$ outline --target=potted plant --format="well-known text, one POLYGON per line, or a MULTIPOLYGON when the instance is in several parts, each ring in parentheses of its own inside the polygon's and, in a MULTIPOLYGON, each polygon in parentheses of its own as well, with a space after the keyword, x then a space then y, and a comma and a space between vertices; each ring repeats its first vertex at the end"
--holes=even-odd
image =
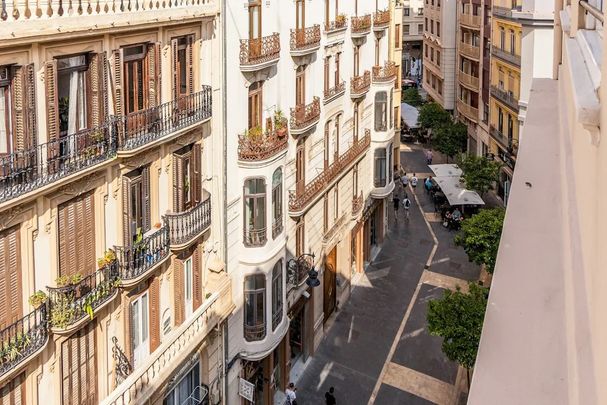
POLYGON ((65 275, 63 276, 57 277, 55 281, 57 287, 64 287, 70 284, 71 279, 69 276, 65 275))
POLYGON ((162 225, 160 222, 158 222, 154 224, 154 228, 156 229, 160 229, 162 225))
POLYGON ((341 13, 336 16, 336 22, 339 27, 345 25, 346 19, 346 15, 342 13, 341 13))
POLYGON ((40 290, 39 290, 33 294, 29 297, 29 301, 30 305, 36 309, 37 309, 45 303, 47 299, 47 297, 46 293, 40 290))
POLYGON ((115 261, 116 259, 116 254, 114 250, 112 249, 107 249, 102 257, 97 260, 98 268, 103 268, 109 265, 115 261))
POLYGON ((283 114, 282 110, 277 110, 275 113, 274 118, 274 122, 277 135, 282 138, 283 137, 287 134, 287 130, 286 121, 283 114))
POLYGON ((262 126, 254 126, 247 131, 247 135, 249 138, 249 139, 254 141, 259 139, 262 135, 263 131, 261 127, 262 126))

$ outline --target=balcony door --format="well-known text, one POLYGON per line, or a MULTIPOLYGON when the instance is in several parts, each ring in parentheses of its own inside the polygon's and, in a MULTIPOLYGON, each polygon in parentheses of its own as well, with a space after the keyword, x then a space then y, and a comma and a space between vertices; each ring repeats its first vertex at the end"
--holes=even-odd
POLYGON ((59 276, 72 276, 78 274, 85 276, 94 273, 96 268, 95 229, 95 223, 94 196, 93 192, 89 192, 60 205, 58 209, 58 236, 59 258, 59 276))
POLYGON ((130 245, 138 240, 142 239, 144 234, 150 229, 151 218, 150 217, 150 192, 149 167, 146 167, 135 170, 123 176, 123 217, 124 245, 130 245))
POLYGON ((298 66, 296 73, 296 106, 301 106, 301 107, 305 106, 306 102, 306 96, 305 92, 306 88, 305 77, 305 66, 298 66))
POLYGON ((255 82, 249 87, 248 106, 248 128, 250 129, 259 127, 260 129, 262 126, 262 117, 263 113, 262 106, 263 82, 255 82))
POLYGON ((184 282, 184 300, 185 316, 187 320, 192 315, 193 309, 193 261, 192 256, 183 262, 184 282))
POLYGON ((130 332, 131 336, 131 346, 133 354, 133 366, 136 368, 142 364, 150 353, 149 312, 149 293, 146 291, 130 303, 131 328, 130 332))
POLYGON ((96 330, 96 322, 94 321, 89 323, 75 333, 61 344, 61 380, 62 384, 61 388, 63 405, 92 405, 98 403, 97 386, 98 375, 97 374, 95 328, 96 330))
POLYGON ((302 140, 300 140, 297 147, 296 156, 296 194, 301 195, 305 188, 305 142, 302 140))
POLYGON ((146 54, 146 49, 144 45, 128 47, 123 49, 124 66, 125 74, 125 111, 126 115, 146 109, 145 101, 148 95, 147 77, 144 67, 144 62, 146 54))
POLYGON ((201 147, 198 143, 184 147, 173 154, 173 199, 174 203, 173 206, 174 212, 181 212, 186 211, 198 205, 202 200, 201 154, 201 147))
POLYGON ((179 101, 177 106, 181 111, 188 110, 189 104, 186 96, 194 93, 194 74, 193 59, 194 35, 182 36, 184 37, 172 38, 171 43, 173 62, 172 70, 173 76, 173 81, 172 85, 173 99, 179 101))
POLYGON ((261 56, 262 50, 262 4, 261 0, 249 0, 248 8, 249 20, 249 46, 250 58, 257 58, 261 56))
MULTIPOLYGON (((89 79, 87 54, 83 54, 74 56, 57 58, 57 87, 59 102, 59 134, 61 138, 87 128, 89 123, 87 112, 89 102, 88 85, 89 79)), ((69 146, 68 142, 65 146, 69 146)))
POLYGON ((29 149, 35 145, 36 139, 36 124, 37 120, 35 114, 35 75, 33 64, 25 66, 0 66, 0 156, 29 149))
POLYGON ((305 27, 305 1, 307 0, 296 0, 296 28, 299 32, 299 30, 303 30, 305 27))
POLYGON ((360 46, 355 45, 354 48, 353 68, 353 75, 355 76, 359 76, 360 55, 360 46))

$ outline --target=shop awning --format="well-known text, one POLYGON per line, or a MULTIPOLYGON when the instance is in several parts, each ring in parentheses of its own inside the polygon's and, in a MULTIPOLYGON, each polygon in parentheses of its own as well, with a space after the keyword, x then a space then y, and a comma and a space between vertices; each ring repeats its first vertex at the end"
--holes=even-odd
POLYGON ((485 204, 481 197, 474 191, 465 189, 460 182, 460 176, 436 176, 434 179, 446 197, 450 205, 483 205, 485 204))
POLYGON ((441 177, 446 176, 461 176, 463 172, 456 164, 438 164, 434 165, 429 165, 430 170, 431 169, 435 176, 441 177))
POLYGON ((401 103, 401 117, 405 123, 406 126, 411 129, 416 129, 420 127, 418 123, 418 118, 419 112, 416 107, 413 106, 406 103, 401 103))

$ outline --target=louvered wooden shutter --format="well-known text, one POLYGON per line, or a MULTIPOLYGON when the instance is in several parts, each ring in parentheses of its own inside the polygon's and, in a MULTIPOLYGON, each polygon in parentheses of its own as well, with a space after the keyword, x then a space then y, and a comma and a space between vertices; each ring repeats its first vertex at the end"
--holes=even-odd
POLYGON ((122 197, 123 219, 123 245, 131 245, 132 241, 133 234, 133 230, 131 228, 131 219, 130 215, 132 210, 130 197, 131 191, 131 179, 127 176, 122 176, 122 197))
POLYGON ((183 263, 180 259, 176 258, 174 262, 173 281, 174 279, 174 296, 175 326, 181 325, 184 319, 185 314, 184 307, 184 270, 183 263))
POLYGON ((124 103, 123 98, 123 62, 122 64, 123 56, 123 49, 118 49, 113 51, 113 65, 114 75, 113 79, 114 95, 114 111, 115 115, 119 116, 123 116, 123 107, 124 103))
POLYGON ((58 219, 59 223, 59 274, 69 276, 76 273, 77 254, 75 243, 76 243, 76 213, 75 204, 71 203, 67 203, 59 207, 58 219))
POLYGON ((89 111, 92 126, 95 127, 100 125, 106 120, 107 106, 107 80, 105 72, 106 60, 106 56, 105 51, 101 53, 95 53, 91 54, 89 80, 91 93, 89 111))
POLYGON ((92 192, 86 195, 76 198, 64 204, 59 207, 59 263, 60 265, 59 272, 61 276, 71 276, 77 274, 85 275, 92 274, 95 270, 96 259, 95 244, 94 199, 92 192))
POLYGON ((152 43, 147 45, 147 56, 146 54, 149 84, 148 95, 148 108, 155 107, 160 104, 160 94, 161 52, 160 43, 152 43))
POLYGON ((19 226, 16 226, 0 233, 0 330, 5 328, 21 318, 23 311, 22 307, 21 262, 20 240, 19 233, 19 226))
POLYGON ((182 212, 184 209, 183 191, 184 185, 184 179, 183 170, 184 164, 182 156, 173 153, 173 212, 182 212))
POLYGON ((195 79, 194 74, 194 37, 195 36, 191 35, 187 37, 187 46, 186 57, 187 69, 186 67, 187 76, 188 94, 191 94, 195 92, 194 85, 195 85, 194 80, 195 79))
POLYGON ((202 201, 202 185, 201 162, 202 157, 201 154, 201 144, 194 144, 192 150, 192 165, 193 169, 192 178, 192 185, 194 193, 194 198, 196 204, 202 201))
POLYGON ((11 380, 0 389, 0 405, 23 405, 27 404, 26 400, 25 391, 25 374, 23 373, 16 377, 11 380))
POLYGON ((173 101, 177 99, 179 95, 179 77, 178 54, 178 39, 175 38, 171 40, 171 44, 172 60, 171 59, 172 67, 172 95, 173 101))
POLYGON ((58 139, 59 135, 59 114, 58 109, 57 86, 57 64, 55 59, 46 63, 45 68, 45 85, 46 97, 47 119, 47 140, 50 141, 58 139))
POLYGON ((25 70, 23 66, 17 66, 13 68, 13 74, 11 86, 11 91, 14 119, 14 129, 15 149, 18 151, 22 151, 27 148, 25 146, 26 142, 25 103, 26 102, 24 93, 25 87, 25 70))
POLYGON ((25 66, 25 89, 24 93, 25 99, 25 146, 26 149, 33 148, 37 143, 37 128, 36 105, 36 97, 35 86, 36 78, 35 76, 34 63, 25 66))
POLYGON ((193 292, 193 310, 195 311, 202 304, 203 300, 203 296, 202 292, 203 288, 202 283, 202 272, 201 253, 201 249, 199 244, 193 253, 193 292))
POLYGON ((83 275, 93 274, 96 270, 95 227, 94 194, 90 193, 82 199, 82 210, 81 208, 82 216, 78 226, 84 225, 85 229, 81 232, 83 236, 83 240, 77 241, 83 245, 83 261, 79 263, 78 267, 80 268, 83 275))
POLYGON ((159 287, 160 281, 158 277, 153 277, 150 282, 149 289, 149 296, 150 298, 149 303, 150 335, 150 352, 154 352, 160 344, 160 298, 159 287))
POLYGON ((62 343, 61 348, 62 391, 63 405, 92 405, 97 403, 97 382, 95 346, 95 322, 91 322, 62 343))
POLYGON ((142 192, 143 196, 142 207, 142 215, 143 233, 147 232, 151 227, 151 218, 150 195, 150 167, 148 166, 142 169, 142 192))

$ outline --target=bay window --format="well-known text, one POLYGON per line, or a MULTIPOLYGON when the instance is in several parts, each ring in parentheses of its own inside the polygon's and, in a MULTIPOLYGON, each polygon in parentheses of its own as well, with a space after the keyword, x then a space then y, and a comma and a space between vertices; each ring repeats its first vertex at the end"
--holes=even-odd
POLYGON ((244 289, 244 336, 247 341, 256 341, 261 340, 266 336, 265 313, 266 281, 263 274, 245 276, 244 289))
POLYGON ((382 148, 380 149, 376 149, 374 153, 374 183, 375 187, 386 187, 386 149, 382 148))
POLYGON ((275 265, 273 269, 272 276, 272 330, 274 331, 279 324, 282 320, 283 314, 283 289, 282 285, 283 283, 283 279, 282 260, 279 260, 275 265))
POLYGON ((245 182, 244 193, 244 207, 245 211, 244 216, 244 243, 248 246, 260 246, 266 243, 266 189, 265 180, 261 178, 250 179, 245 182))
POLYGON ((386 131, 387 127, 387 92, 378 92, 375 96, 375 131, 386 131))

